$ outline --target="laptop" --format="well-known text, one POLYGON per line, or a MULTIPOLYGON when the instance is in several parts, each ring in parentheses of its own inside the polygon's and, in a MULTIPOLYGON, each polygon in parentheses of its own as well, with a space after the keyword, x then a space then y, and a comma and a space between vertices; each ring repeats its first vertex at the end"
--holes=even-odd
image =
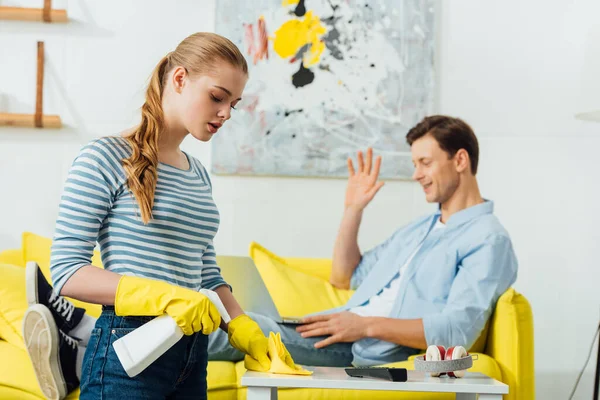
POLYGON ((256 266, 250 257, 238 256, 216 256, 217 265, 221 268, 221 274, 224 279, 233 289, 234 296, 244 311, 254 312, 269 317, 279 323, 296 325, 301 324, 302 317, 281 316, 278 311, 272 298, 256 266))

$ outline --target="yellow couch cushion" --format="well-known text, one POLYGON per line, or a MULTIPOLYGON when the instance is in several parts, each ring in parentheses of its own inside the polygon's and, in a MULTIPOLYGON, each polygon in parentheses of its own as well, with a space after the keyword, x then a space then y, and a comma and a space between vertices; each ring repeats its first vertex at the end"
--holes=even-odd
POLYGON ((302 272, 297 267, 292 269, 286 260, 269 251, 257 243, 253 242, 250 247, 250 256, 254 261, 268 290, 271 295, 280 314, 284 316, 299 316, 340 306, 346 303, 352 295, 354 291, 337 289, 328 282, 318 277, 302 272))
POLYGON ((235 400, 237 396, 237 378, 235 366, 234 362, 224 361, 211 361, 208 363, 207 374, 207 387, 210 394, 209 396, 211 400, 223 400, 228 399, 235 400))
MULTIPOLYGON (((4 361, 0 363, 0 399, 7 400, 39 400, 45 398, 39 388, 31 363, 26 351, 11 344, 5 341, 0 340, 0 359, 4 361)), ((67 396, 65 400, 75 400, 79 398, 79 388, 67 396)))
POLYGON ((23 258, 25 262, 32 261, 37 262, 47 278, 49 275, 50 259, 52 239, 48 238, 29 232, 24 232, 22 235, 22 242, 23 258))
POLYGON ((331 273, 332 263, 332 259, 310 258, 281 257, 285 260, 287 267, 292 268, 304 273, 320 278, 325 281, 329 281, 331 273))
POLYGON ((0 264, 0 276, 2 277, 0 287, 0 338, 23 350, 25 349, 22 337, 21 326, 24 313, 27 307, 27 302, 25 288, 25 271, 24 267, 7 264, 0 264))
POLYGON ((33 368, 25 350, 0 339, 0 358, 3 362, 0 362, 0 399, 44 399, 43 395, 36 381, 33 368))
POLYGON ((0 252, 0 263, 5 264, 10 264, 25 267, 25 262, 23 258, 23 253, 22 249, 13 249, 11 250, 7 250, 0 252))
MULTIPOLYGON (((30 232, 26 232, 22 234, 23 257, 26 262, 31 261, 37 262, 44 275, 49 282, 51 282, 50 265, 50 257, 52 240, 48 238, 30 232)), ((89 315, 97 318, 101 312, 101 306, 99 305, 87 303, 67 297, 75 306, 85 308, 89 315)), ((99 251, 95 251, 92 260, 92 265, 102 268, 102 263, 99 251)))
MULTIPOLYGON (((22 243, 23 259, 25 262, 30 261, 36 261, 40 266, 44 272, 49 271, 52 239, 29 232, 24 232, 22 235, 22 243)), ((92 265, 103 268, 100 253, 96 249, 93 254, 91 261, 92 265)))
POLYGON ((490 322, 489 334, 485 353, 494 358, 502 371, 503 382, 510 386, 509 394, 505 396, 505 400, 522 399, 535 399, 534 364, 534 345, 533 318, 531 306, 526 298, 511 288, 504 293, 498 301, 490 322))

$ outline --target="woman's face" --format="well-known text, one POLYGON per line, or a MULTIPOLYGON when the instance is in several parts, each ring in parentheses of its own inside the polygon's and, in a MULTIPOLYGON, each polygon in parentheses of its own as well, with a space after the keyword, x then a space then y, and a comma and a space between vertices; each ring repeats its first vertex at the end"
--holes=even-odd
POLYGON ((180 94, 176 98, 179 113, 179 120, 186 130, 196 139, 206 142, 210 140, 230 117, 233 109, 241 99, 248 77, 241 69, 226 62, 218 62, 214 67, 212 72, 197 76, 189 76, 184 69, 180 67, 175 70, 173 76, 176 92, 180 94))

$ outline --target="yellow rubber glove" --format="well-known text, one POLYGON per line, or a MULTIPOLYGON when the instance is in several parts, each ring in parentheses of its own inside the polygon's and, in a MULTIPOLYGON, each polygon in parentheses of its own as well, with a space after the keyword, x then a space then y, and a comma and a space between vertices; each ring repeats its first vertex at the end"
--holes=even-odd
POLYGON ((229 341, 232 346, 238 350, 246 354, 245 363, 247 369, 263 372, 267 372, 272 364, 268 356, 268 340, 263 333, 258 324, 245 314, 241 314, 229 322, 228 331, 229 341))
POLYGON ((183 331, 185 335, 190 335, 196 332, 201 332, 206 335, 218 330, 221 320, 220 314, 208 297, 199 292, 157 280, 130 276, 122 276, 118 285, 115 298, 115 313, 119 316, 159 316, 165 313, 172 317, 183 331))

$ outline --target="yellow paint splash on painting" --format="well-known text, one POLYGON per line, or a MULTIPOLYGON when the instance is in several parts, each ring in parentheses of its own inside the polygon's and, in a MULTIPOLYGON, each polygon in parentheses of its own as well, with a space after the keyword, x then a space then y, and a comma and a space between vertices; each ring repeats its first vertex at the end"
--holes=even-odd
POLYGON ((280 57, 285 58, 293 56, 306 44, 311 44, 310 49, 304 55, 304 66, 309 67, 319 62, 321 55, 325 48, 325 44, 320 40, 320 36, 324 34, 327 30, 322 24, 318 16, 313 15, 312 11, 307 11, 303 20, 296 19, 288 21, 281 25, 278 30, 274 32, 274 37, 273 42, 275 51, 280 57))

